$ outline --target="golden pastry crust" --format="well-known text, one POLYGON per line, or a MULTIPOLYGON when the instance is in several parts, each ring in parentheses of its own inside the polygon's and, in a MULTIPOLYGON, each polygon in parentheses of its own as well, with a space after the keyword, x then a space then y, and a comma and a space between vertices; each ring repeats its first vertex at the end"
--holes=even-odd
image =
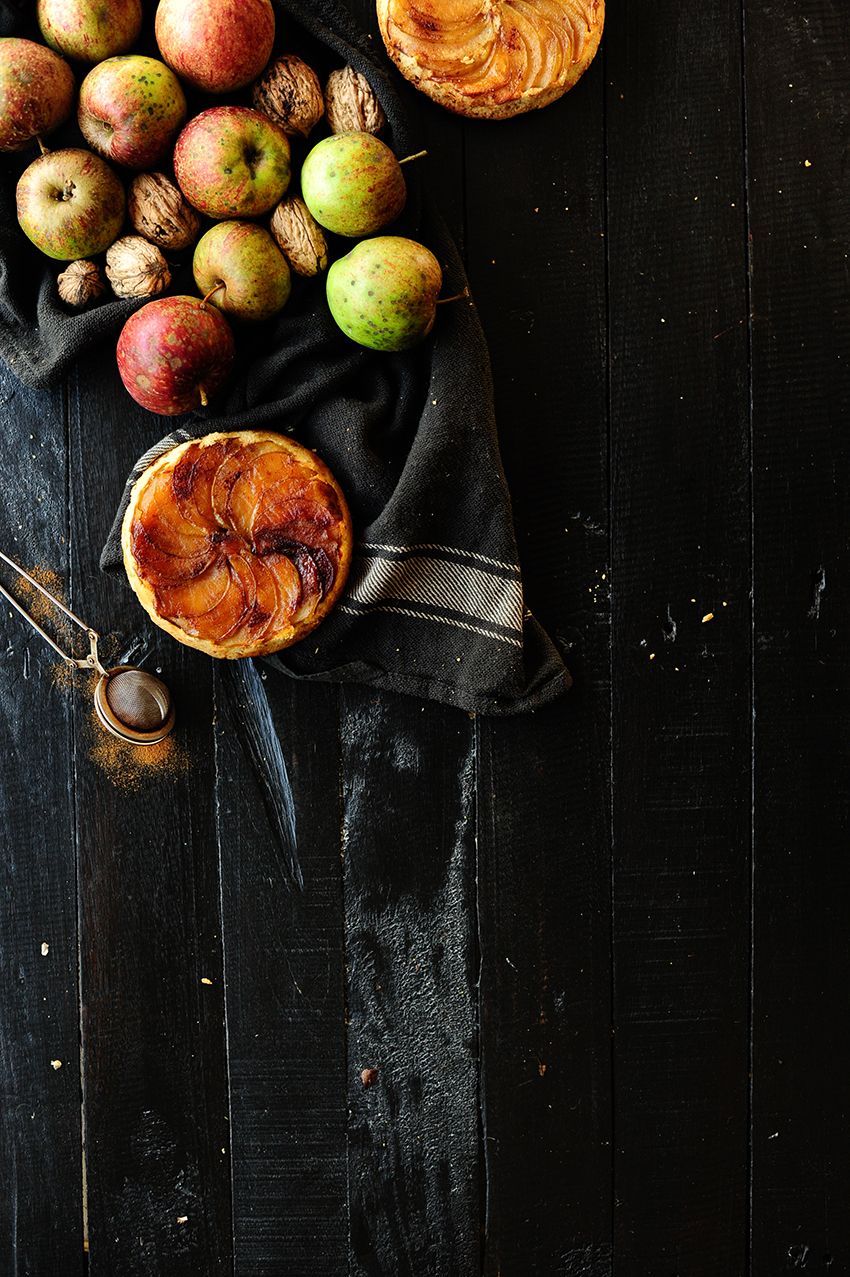
POLYGON ((596 54, 604 26, 604 0, 377 0, 378 23, 389 55, 405 77, 434 100, 455 113, 474 118, 503 119, 547 105, 567 92, 579 79, 596 54))
POLYGON ((270 654, 297 642, 317 627, 338 600, 350 567, 353 540, 350 514, 342 490, 325 463, 293 439, 267 430, 212 434, 176 446, 155 461, 134 484, 122 525, 122 549, 125 569, 132 588, 153 622, 180 642, 219 658, 232 659, 270 654))

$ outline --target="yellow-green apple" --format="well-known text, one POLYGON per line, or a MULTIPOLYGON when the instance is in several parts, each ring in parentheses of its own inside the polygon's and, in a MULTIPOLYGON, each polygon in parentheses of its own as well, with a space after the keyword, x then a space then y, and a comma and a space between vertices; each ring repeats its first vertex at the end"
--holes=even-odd
POLYGON ((246 86, 260 75, 271 55, 275 31, 275 16, 270 0, 160 0, 155 17, 155 36, 162 57, 175 72, 192 87, 211 94, 228 93, 246 86))
POLYGON ((76 81, 70 66, 54 51, 28 39, 9 37, 0 39, 0 151, 17 151, 25 148, 36 139, 44 137, 66 120, 72 113, 76 90, 76 81))
POLYGON ((135 54, 107 58, 92 68, 79 86, 78 124, 87 143, 101 155, 121 166, 140 171, 155 167, 170 154, 175 139, 187 116, 187 103, 182 87, 170 68, 157 59, 135 54))
POLYGON ((259 216, 271 210, 285 194, 291 176, 290 143, 282 129, 258 111, 244 106, 229 105, 209 108, 190 119, 179 135, 174 148, 173 163, 176 179, 186 199, 198 210, 216 219, 245 218, 259 216))
POLYGON ((140 34, 143 14, 140 0, 76 0, 38 0, 36 12, 38 24, 45 40, 48 45, 70 59, 88 64, 93 64, 110 57, 128 52, 135 44, 140 34))
POLYGON ((257 223, 232 220, 217 223, 204 234, 196 246, 193 258, 193 272, 196 284, 203 295, 230 318, 250 322, 257 322, 270 318, 281 310, 290 296, 291 280, 288 263, 268 231, 257 223))
POLYGON ((117 342, 117 362, 121 378, 130 395, 146 410, 163 415, 181 414, 206 404, 227 380, 234 362, 235 344, 231 328, 221 312, 198 297, 176 295, 156 299, 145 304, 126 321, 117 342))
POLYGON ((93 256, 109 247, 119 235, 125 217, 126 201, 124 187, 116 174, 102 158, 87 150, 79 148, 67 148, 42 154, 26 168, 18 181, 16 195, 18 221, 28 238, 43 252, 54 259, 68 261, 93 256))
POLYGON ((301 171, 302 196, 310 212, 319 224, 337 234, 348 237, 372 235, 398 218, 406 202, 406 186, 400 163, 387 145, 372 134, 363 132, 333 134, 319 142, 306 156, 301 171))
POLYGON ((442 274, 438 260, 427 248, 415 241, 400 236, 380 236, 359 242, 343 257, 335 261, 329 269, 326 288, 331 314, 341 329, 357 343, 378 351, 395 351, 407 349, 422 341, 433 327, 442 274))

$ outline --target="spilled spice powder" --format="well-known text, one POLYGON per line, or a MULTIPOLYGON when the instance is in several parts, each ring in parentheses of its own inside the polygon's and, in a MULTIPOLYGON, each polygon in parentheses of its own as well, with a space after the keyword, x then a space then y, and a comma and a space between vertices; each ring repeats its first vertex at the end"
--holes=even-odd
POLYGON ((115 786, 125 792, 138 792, 158 782, 167 781, 173 782, 184 777, 191 768, 192 761, 188 750, 173 733, 154 745, 138 746, 118 739, 104 729, 93 710, 89 725, 93 737, 89 754, 90 760, 104 771, 115 786))
MULTIPOLYGON (((50 669, 52 686, 61 693, 78 692, 89 701, 90 708, 85 733, 89 741, 88 759, 104 771, 115 786, 126 792, 136 792, 162 780, 174 781, 185 776, 191 768, 191 758, 187 749, 174 734, 153 745, 137 746, 114 737, 104 729, 94 710, 93 697, 98 675, 54 659, 50 669)), ((84 659, 88 653, 88 641, 84 632, 26 579, 16 576, 14 593, 17 600, 52 639, 71 656, 84 659)), ((29 574, 52 595, 66 605, 63 579, 52 570, 36 566, 28 568, 29 574)), ((100 659, 107 669, 118 661, 117 654, 109 651, 117 645, 113 635, 101 635, 100 659)))

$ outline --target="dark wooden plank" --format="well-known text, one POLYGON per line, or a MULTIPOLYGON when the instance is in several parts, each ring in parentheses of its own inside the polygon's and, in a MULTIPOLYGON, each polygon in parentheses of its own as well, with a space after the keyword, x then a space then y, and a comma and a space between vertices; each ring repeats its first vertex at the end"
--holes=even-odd
MULTIPOLYGON (((3 600, 0 606, 0 733, 4 742, 0 787, 0 1144, 0 1271, 11 1275, 83 1272, 82 1158, 79 1101, 79 1031, 71 709, 78 693, 67 667, 3 600)), ((5 369, 0 372, 0 446, 5 462, 0 510, 0 548, 68 602, 68 530, 64 395, 26 391, 5 369)), ((46 612, 38 594, 3 565, 0 579, 57 639, 68 636, 58 612, 46 612)))
POLYGON ((760 1276, 785 1271, 840 1272, 850 1268, 850 1212, 846 1080, 850 1066, 850 1035, 845 976, 850 957, 845 919, 850 902, 850 878, 846 867, 848 767, 846 740, 850 693, 848 678, 848 442, 850 310, 847 299, 847 247, 850 231, 845 168, 847 125, 846 65, 850 50, 850 15, 845 6, 824 3, 803 12, 797 3, 745 5, 753 307, 753 390, 756 647, 755 652, 755 825, 752 1272, 760 1276))
POLYGON ((486 1211, 486 1273, 609 1273, 611 1264, 610 747, 608 487, 603 170, 603 68, 601 56, 579 85, 558 103, 515 120, 465 126, 467 254, 471 285, 491 351, 500 442, 514 504, 526 604, 557 641, 575 678, 575 686, 555 705, 509 722, 479 719, 479 856, 482 1070, 486 1211))
POLYGON ((745 195, 739 6, 736 0, 717 0, 709 5, 622 5, 606 34, 612 465, 613 714, 615 1271, 620 1275, 741 1273, 746 1265, 748 1098, 750 780, 750 545, 745 195))
MULTIPOLYGON (((475 836, 476 738, 473 721, 464 714, 410 698, 381 696, 362 688, 348 688, 342 696, 343 828, 347 973, 351 1272, 371 1277, 429 1272, 469 1277, 480 1271, 480 1150, 475 836)), ((428 157, 420 161, 429 197, 448 224, 462 253, 465 241, 464 122, 442 110, 396 75, 393 79, 428 157)), ((386 62, 371 0, 350 0, 349 7, 386 62)))
POLYGON ((348 1250, 346 1135, 346 1056, 339 789, 339 721, 335 688, 297 684, 255 662, 226 663, 216 674, 217 815, 222 856, 223 931, 226 949, 226 1004, 228 1025, 235 1271, 275 1277, 282 1271, 334 1277, 346 1270, 348 1250))
POLYGON ((214 788, 212 668, 207 657, 170 641, 151 625, 127 587, 97 571, 99 555, 132 461, 162 433, 162 422, 130 404, 111 359, 89 363, 73 381, 70 430, 73 593, 75 610, 104 635, 104 664, 127 660, 161 672, 176 701, 179 725, 165 743, 144 750, 115 741, 97 726, 89 703, 76 719, 76 797, 79 891, 83 1093, 90 1274, 136 1273, 211 1274, 230 1270, 231 1241, 222 941, 214 788))
POLYGON ((474 737, 472 720, 462 712, 351 686, 341 691, 343 830, 348 1022, 350 1273, 371 1276, 416 1277, 423 1272, 468 1277, 479 1270, 479 1197, 474 819, 474 737))

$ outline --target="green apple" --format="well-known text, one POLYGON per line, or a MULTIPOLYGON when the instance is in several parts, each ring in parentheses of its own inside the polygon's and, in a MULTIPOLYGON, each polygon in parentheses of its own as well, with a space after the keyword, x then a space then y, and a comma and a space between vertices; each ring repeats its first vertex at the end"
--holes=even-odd
POLYGON ((217 223, 204 234, 196 246, 193 258, 193 272, 196 284, 203 295, 229 318, 249 322, 257 322, 270 318, 281 310, 289 298, 291 287, 290 271, 286 260, 267 230, 255 223, 237 220, 217 223))
POLYGON ((303 163, 300 176, 302 196, 311 214, 321 226, 334 233, 351 238, 371 235, 387 226, 399 216, 406 202, 406 185, 400 163, 388 146, 372 134, 358 132, 335 134, 320 141, 308 154, 303 163))
POLYGON ((20 226, 31 241, 48 256, 58 260, 68 261, 91 257, 108 248, 119 235, 125 218, 126 200, 124 186, 104 159, 89 151, 78 148, 67 148, 42 155, 25 169, 18 182, 16 192, 17 214, 20 226))
POLYGON ((434 254, 417 242, 400 236, 380 236, 360 241, 349 253, 332 264, 327 276, 327 297, 332 316, 342 330, 355 342, 378 351, 397 351, 407 349, 421 342, 433 327, 438 296, 442 282, 442 271, 434 254))

